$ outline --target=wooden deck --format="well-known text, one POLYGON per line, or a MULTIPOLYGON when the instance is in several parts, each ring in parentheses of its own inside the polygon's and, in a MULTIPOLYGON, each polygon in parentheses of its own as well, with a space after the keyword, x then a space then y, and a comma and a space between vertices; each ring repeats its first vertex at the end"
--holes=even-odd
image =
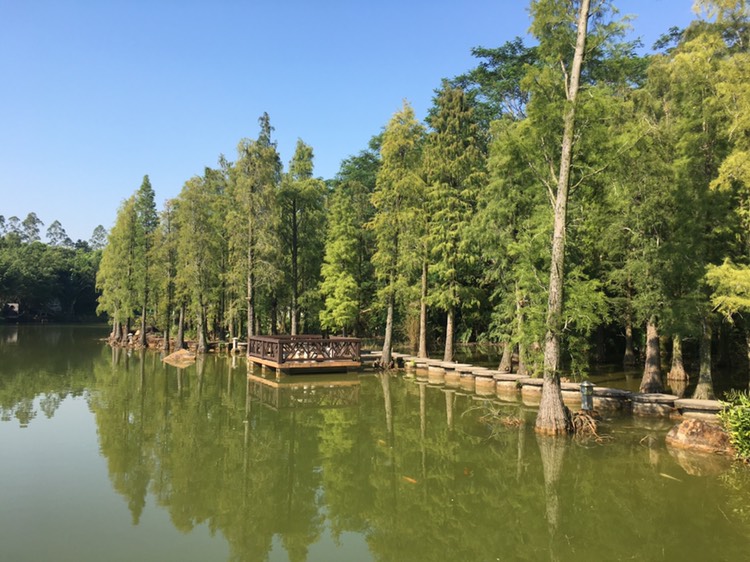
POLYGON ((319 335, 301 335, 297 336, 281 335, 273 336, 254 336, 249 339, 248 354, 248 360, 254 363, 291 373, 312 372, 344 372, 350 369, 357 369, 361 366, 360 351, 360 340, 356 338, 333 337, 325 338, 319 335))

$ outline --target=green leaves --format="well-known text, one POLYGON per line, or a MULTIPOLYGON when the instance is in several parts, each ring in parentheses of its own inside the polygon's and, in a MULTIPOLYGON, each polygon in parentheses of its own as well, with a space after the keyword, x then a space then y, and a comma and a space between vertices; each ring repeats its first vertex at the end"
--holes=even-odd
POLYGON ((736 450, 737 458, 746 461, 750 461, 750 394, 746 392, 734 392, 729 395, 729 400, 723 403, 724 408, 719 413, 719 417, 723 426, 729 434, 730 441, 736 450))

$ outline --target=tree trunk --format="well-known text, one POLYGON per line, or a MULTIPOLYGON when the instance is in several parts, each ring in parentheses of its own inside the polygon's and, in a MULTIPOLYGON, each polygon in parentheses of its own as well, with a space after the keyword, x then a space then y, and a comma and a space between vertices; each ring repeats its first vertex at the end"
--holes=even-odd
POLYGON ((625 350, 623 360, 623 367, 633 367, 637 365, 637 362, 633 347, 633 333, 632 318, 629 310, 625 319, 625 350))
POLYGON ((453 347, 454 333, 454 307, 450 307, 447 312, 445 343, 443 361, 452 361, 454 353, 453 347))
POLYGON ((247 279, 247 322, 248 350, 250 343, 250 337, 255 335, 255 322, 254 297, 254 277, 252 274, 248 274, 247 279))
POLYGON ((517 282, 516 284, 515 292, 516 298, 516 316, 518 343, 518 359, 517 374, 525 376, 527 375, 525 351, 525 347, 523 343, 524 339, 524 324, 523 301, 517 282))
POLYGON ((208 350, 207 335, 206 316, 205 307, 201 305, 197 320, 197 343, 196 354, 205 354, 208 350))
POLYGON ((122 345, 126 346, 130 343, 129 339, 130 331, 130 318, 128 318, 125 325, 124 324, 124 328, 122 331, 122 345))
MULTIPOLYGON (((112 338, 112 342, 115 343, 120 342, 122 338, 122 334, 121 325, 118 318, 118 316, 116 313, 113 323, 112 338)), ((750 342, 750 338, 748 341, 750 342)))
POLYGON ((661 377, 660 348, 658 330, 655 319, 651 319, 647 323, 646 360, 643 375, 639 390, 642 393, 659 393, 663 392, 663 385, 661 377))
POLYGON ((292 273, 292 292, 291 315, 291 335, 297 335, 299 330, 299 316, 298 305, 299 293, 298 270, 298 224, 296 198, 292 203, 292 245, 291 250, 292 254, 291 259, 292 273))
POLYGON ((576 103, 585 49, 589 9, 589 0, 582 0, 578 16, 576 45, 566 94, 568 105, 564 116, 559 173, 557 179, 557 189, 554 210, 554 219, 549 287, 544 356, 544 377, 541 401, 535 427, 537 432, 548 435, 560 435, 568 433, 572 430, 568 412, 563 403, 560 384, 560 340, 562 328, 562 309, 563 299, 565 242, 568 196, 573 144, 575 132, 576 103))
MULTIPOLYGON (((271 308, 270 313, 271 317, 270 322, 270 332, 273 336, 278 334, 278 299, 274 293, 271 302, 271 308)), ((291 333, 294 335, 294 332, 291 333)))
POLYGON ((671 381, 686 381, 690 379, 684 368, 682 345, 682 337, 678 334, 673 335, 672 357, 670 370, 666 378, 671 381))
POLYGON ((247 292, 246 296, 247 302, 247 334, 248 352, 250 348, 250 337, 255 335, 255 315, 254 304, 255 300, 254 265, 254 226, 252 220, 248 226, 247 270, 246 287, 247 292))
POLYGON ((163 335, 162 350, 165 354, 169 353, 171 346, 170 335, 171 331, 172 315, 172 310, 169 306, 166 315, 166 319, 165 326, 163 331, 163 335))
MULTIPOLYGON (((748 364, 748 371, 750 374, 750 326, 748 326, 745 331, 746 345, 746 353, 748 364)), ((748 387, 749 389, 750 387, 750 378, 749 376, 748 387)))
POLYGON ((704 318, 702 322, 702 335, 700 349, 700 361, 699 378, 698 383, 693 395, 693 399, 714 400, 715 398, 712 379, 712 356, 711 352, 712 338, 712 328, 710 318, 704 318))
POLYGON ((428 278, 428 264, 425 259, 422 264, 421 286, 420 303, 419 334, 419 339, 418 358, 428 358, 427 341, 427 300, 428 278))
POLYGON ((146 305, 145 300, 142 309, 141 314, 139 343, 142 348, 147 348, 146 327, 146 305))
POLYGON ((502 373, 510 373, 512 369, 512 346, 510 342, 502 342, 503 351, 502 356, 498 367, 498 371, 502 373))
POLYGON ((384 341, 381 358, 381 367, 384 369, 390 369, 392 358, 392 338, 393 326, 394 304, 395 298, 392 291, 390 291, 388 296, 386 325, 385 330, 384 341))
POLYGON ((185 348, 184 332, 185 318, 185 305, 183 302, 180 306, 179 316, 178 321, 177 334, 175 346, 176 350, 181 350, 185 348))

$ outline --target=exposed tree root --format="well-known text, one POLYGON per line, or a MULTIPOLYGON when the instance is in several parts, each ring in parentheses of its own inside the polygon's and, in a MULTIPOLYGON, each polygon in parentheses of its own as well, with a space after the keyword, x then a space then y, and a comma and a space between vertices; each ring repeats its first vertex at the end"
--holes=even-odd
POLYGON ((601 416, 595 411, 588 412, 582 410, 572 414, 572 420, 573 430, 575 438, 583 441, 587 441, 591 440, 597 443, 602 443, 613 438, 607 435, 600 435, 598 432, 601 416))

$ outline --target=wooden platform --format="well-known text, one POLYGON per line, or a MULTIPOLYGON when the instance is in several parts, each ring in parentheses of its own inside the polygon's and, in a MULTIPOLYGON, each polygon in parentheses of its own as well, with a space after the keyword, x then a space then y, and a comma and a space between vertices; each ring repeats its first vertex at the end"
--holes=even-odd
POLYGON ((297 336, 281 335, 273 336, 254 336, 249 339, 248 352, 248 360, 254 363, 275 369, 291 373, 334 372, 345 372, 350 369, 357 369, 361 366, 360 351, 360 340, 356 338, 333 337, 325 338, 319 335, 301 335, 297 336))

